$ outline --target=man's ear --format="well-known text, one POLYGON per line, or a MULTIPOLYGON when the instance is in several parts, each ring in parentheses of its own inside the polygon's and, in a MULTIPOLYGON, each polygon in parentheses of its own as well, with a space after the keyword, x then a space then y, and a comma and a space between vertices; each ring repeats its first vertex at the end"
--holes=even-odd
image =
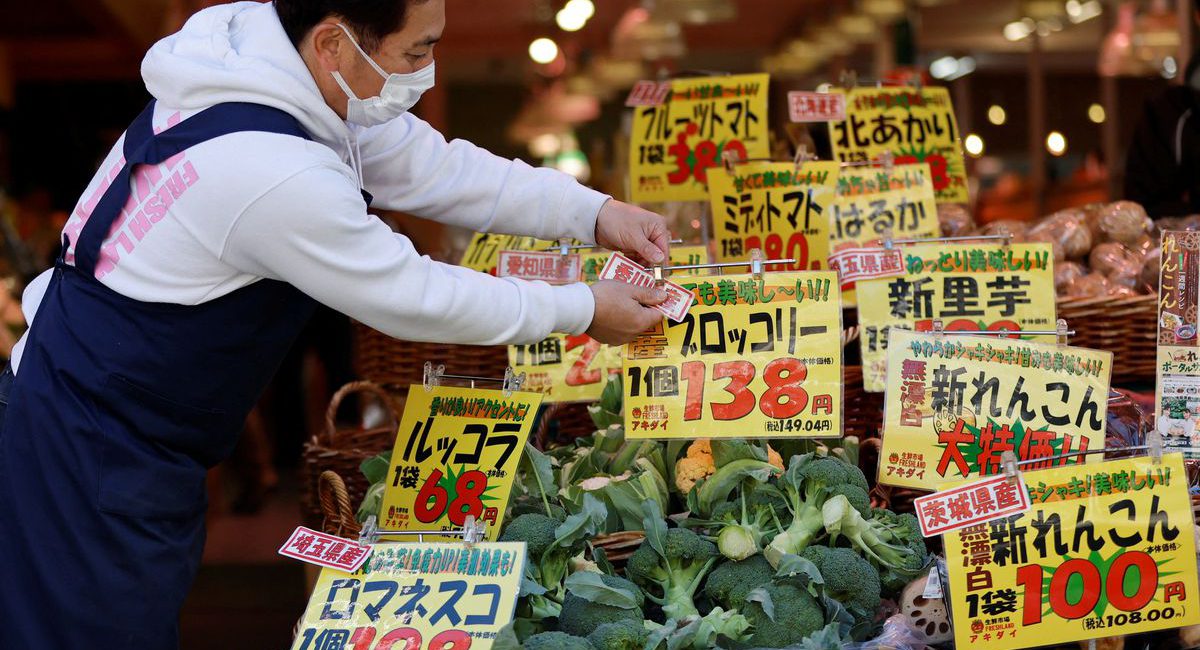
POLYGON ((337 71, 340 66, 340 56, 346 35, 338 25, 337 21, 332 18, 327 18, 316 25, 310 30, 308 38, 317 62, 320 67, 328 72, 337 71))

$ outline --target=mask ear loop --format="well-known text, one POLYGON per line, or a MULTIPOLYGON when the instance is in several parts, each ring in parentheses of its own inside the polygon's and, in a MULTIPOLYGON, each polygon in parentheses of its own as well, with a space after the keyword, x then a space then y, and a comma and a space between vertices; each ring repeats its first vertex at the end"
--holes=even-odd
POLYGON ((361 47, 347 27, 341 23, 337 23, 338 27, 342 29, 345 33, 354 47, 360 54, 385 80, 389 78, 389 74, 380 66, 375 62, 373 58, 366 53, 361 47))

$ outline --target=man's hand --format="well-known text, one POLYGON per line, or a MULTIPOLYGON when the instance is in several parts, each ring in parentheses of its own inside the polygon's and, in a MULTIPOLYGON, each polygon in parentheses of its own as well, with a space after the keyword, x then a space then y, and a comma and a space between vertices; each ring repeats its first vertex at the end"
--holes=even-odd
POLYGON ((621 252, 635 260, 648 264, 662 264, 667 262, 669 249, 670 234, 663 217, 642 208, 615 200, 608 200, 598 214, 595 235, 596 243, 605 248, 621 252))
POLYGON ((595 301, 595 310, 593 320, 586 333, 596 340, 609 345, 624 345, 662 320, 663 314, 652 307, 665 301, 668 297, 665 291, 652 287, 640 287, 614 280, 595 282, 591 287, 595 301))

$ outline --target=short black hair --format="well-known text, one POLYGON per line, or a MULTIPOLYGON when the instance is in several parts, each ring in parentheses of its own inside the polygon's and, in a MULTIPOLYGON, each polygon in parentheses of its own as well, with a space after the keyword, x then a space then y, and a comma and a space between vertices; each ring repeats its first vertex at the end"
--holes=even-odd
POLYGON ((337 16, 355 35, 363 49, 368 52, 376 51, 385 36, 403 28, 407 14, 408 6, 425 0, 273 0, 276 10, 283 27, 293 45, 297 47, 313 27, 329 16, 337 16))

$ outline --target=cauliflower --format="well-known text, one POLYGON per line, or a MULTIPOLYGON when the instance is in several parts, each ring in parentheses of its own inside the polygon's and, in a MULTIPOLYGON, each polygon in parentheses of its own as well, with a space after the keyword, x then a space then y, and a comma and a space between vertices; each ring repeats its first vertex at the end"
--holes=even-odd
POLYGON ((685 494, 689 493, 698 481, 712 475, 716 469, 711 456, 697 457, 687 456, 679 460, 675 469, 675 484, 680 493, 685 494))

